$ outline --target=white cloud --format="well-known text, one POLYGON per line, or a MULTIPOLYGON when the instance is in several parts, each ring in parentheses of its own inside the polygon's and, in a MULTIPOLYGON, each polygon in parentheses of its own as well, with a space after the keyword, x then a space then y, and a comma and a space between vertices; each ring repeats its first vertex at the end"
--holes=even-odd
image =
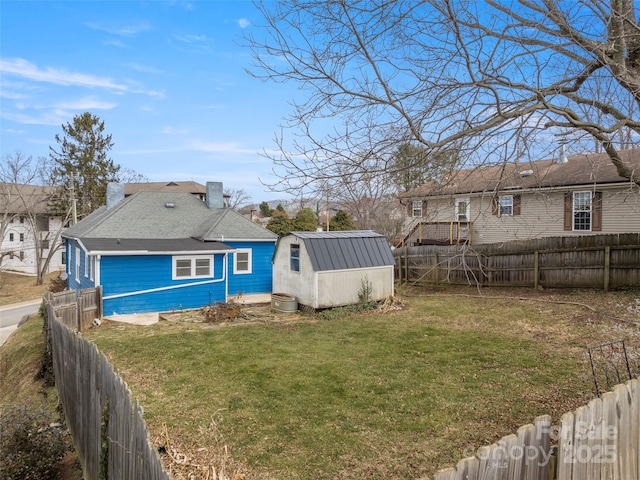
POLYGON ((207 37, 204 35, 175 35, 172 37, 184 43, 192 44, 190 43, 203 43, 207 41, 207 37))
POLYGON ((102 31, 110 34, 119 36, 132 37, 137 35, 143 32, 151 30, 151 26, 146 23, 141 23, 136 25, 132 25, 119 27, 114 27, 106 26, 93 22, 89 22, 84 25, 92 29, 102 31))
POLYGON ((0 60, 0 70, 6 75, 13 75, 35 81, 66 86, 83 86, 91 88, 95 87, 104 88, 117 91, 127 91, 128 89, 125 85, 119 84, 108 78, 67 71, 62 69, 57 69, 49 67, 42 69, 27 60, 19 58, 5 60, 0 60))
POLYGON ((54 108, 69 110, 80 110, 85 111, 97 109, 102 110, 109 110, 115 108, 117 104, 110 102, 101 101, 92 97, 86 97, 77 100, 73 102, 62 102, 55 105, 54 104, 54 108))
POLYGON ((242 19, 239 19, 237 23, 238 23, 239 27, 244 29, 245 28, 251 25, 251 21, 245 18, 240 18, 242 19))

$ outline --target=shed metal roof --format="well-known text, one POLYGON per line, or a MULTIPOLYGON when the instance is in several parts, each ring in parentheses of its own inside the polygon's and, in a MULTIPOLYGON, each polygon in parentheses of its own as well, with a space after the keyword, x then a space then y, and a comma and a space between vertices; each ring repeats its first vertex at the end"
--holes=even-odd
POLYGON ((356 231, 316 232, 290 232, 304 242, 314 271, 322 271, 377 267, 394 265, 395 261, 386 237, 370 230, 360 230, 356 231))

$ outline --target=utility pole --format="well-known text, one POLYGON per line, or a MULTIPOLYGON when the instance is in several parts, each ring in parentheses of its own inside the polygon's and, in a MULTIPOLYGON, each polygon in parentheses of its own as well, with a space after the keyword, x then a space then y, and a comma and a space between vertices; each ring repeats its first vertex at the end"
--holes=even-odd
POLYGON ((72 171, 71 176, 71 187, 70 187, 72 206, 72 225, 75 225, 77 222, 77 201, 75 197, 75 184, 74 175, 72 171))

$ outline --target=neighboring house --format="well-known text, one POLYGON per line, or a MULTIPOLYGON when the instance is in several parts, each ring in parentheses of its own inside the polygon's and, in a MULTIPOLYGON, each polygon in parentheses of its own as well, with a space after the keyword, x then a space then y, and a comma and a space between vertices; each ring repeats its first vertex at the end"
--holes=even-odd
POLYGON ((99 286, 103 288, 103 310, 105 315, 169 311, 196 308, 217 302, 226 302, 232 296, 270 293, 272 284, 272 259, 277 236, 228 208, 224 208, 222 183, 208 182, 205 202, 186 192, 140 191, 124 199, 124 185, 110 183, 107 195, 107 204, 64 232, 66 242, 68 283, 70 290, 99 286))
POLYGON ((125 197, 128 197, 139 191, 150 191, 173 192, 184 192, 189 193, 203 201, 206 199, 206 186, 194 181, 182 181, 176 182, 173 181, 169 182, 150 182, 128 183, 124 184, 124 193, 125 197))
MULTIPOLYGON (((402 243, 407 245, 424 244, 490 243, 555 236, 568 236, 598 234, 640 233, 640 188, 630 180, 620 177, 606 154, 588 154, 526 163, 513 163, 459 171, 439 183, 431 182, 400 195, 400 199, 407 210, 407 220, 402 243)), ((621 152, 623 161, 632 168, 640 169, 640 148, 621 152)))
POLYGON ((281 238, 278 242, 273 261, 273 292, 296 296, 299 305, 313 309, 320 309, 355 304, 359 303, 359 292, 364 288, 371 288, 370 300, 378 301, 392 296, 394 291, 394 258, 386 237, 371 231, 338 231, 334 232, 294 232, 281 238))
POLYGON ((7 270, 33 275, 38 275, 39 262, 51 255, 51 259, 46 273, 64 270, 65 261, 60 234, 63 228, 64 219, 53 211, 49 204, 50 199, 53 189, 49 187, 0 182, 0 269, 7 270))

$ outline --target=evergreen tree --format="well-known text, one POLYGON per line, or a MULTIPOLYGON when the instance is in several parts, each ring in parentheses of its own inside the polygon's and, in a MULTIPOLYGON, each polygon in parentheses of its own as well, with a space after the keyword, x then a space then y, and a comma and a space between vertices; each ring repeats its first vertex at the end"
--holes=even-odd
POLYGON ((76 210, 78 219, 85 216, 106 203, 106 193, 107 183, 119 180, 120 165, 115 164, 108 156, 108 152, 113 148, 112 135, 104 135, 104 122, 88 112, 73 117, 73 123, 62 124, 63 136, 56 134, 55 139, 59 148, 50 147, 50 157, 54 164, 52 172, 54 183, 60 187, 54 199, 54 205, 62 211, 68 211, 74 197, 76 201, 76 210))
POLYGON ((272 210, 269 205, 266 201, 264 201, 260 203, 259 207, 262 217, 271 217, 273 212, 273 208, 272 210))
POLYGON ((293 229, 296 231, 316 231, 318 226, 318 219, 314 211, 310 207, 305 207, 299 211, 293 221, 293 229))
POLYGON ((271 217, 266 227, 269 230, 281 236, 287 235, 292 229, 292 224, 291 220, 286 212, 282 209, 273 210, 271 217))
POLYGON ((330 225, 329 230, 334 231, 338 231, 353 230, 358 229, 354 222, 350 214, 342 210, 338 210, 332 219, 330 219, 330 225))

